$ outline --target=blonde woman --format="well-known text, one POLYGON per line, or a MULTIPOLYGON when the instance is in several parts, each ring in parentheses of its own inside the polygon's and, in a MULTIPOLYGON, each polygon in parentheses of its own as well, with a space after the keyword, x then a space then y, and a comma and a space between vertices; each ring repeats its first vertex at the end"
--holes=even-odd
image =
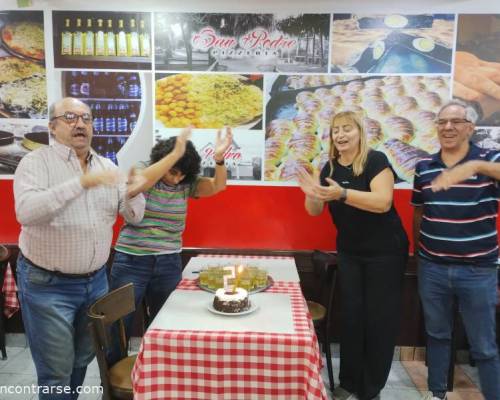
POLYGON ((310 215, 316 216, 321 214, 326 203, 336 228, 341 300, 340 383, 334 392, 334 399, 358 398, 364 400, 377 398, 385 385, 390 370, 399 324, 402 282, 408 254, 408 239, 393 204, 394 173, 385 155, 369 148, 360 118, 354 112, 342 112, 333 117, 331 127, 329 161, 318 175, 310 176, 305 171, 299 172, 298 179, 301 188, 305 194, 305 208, 310 215))

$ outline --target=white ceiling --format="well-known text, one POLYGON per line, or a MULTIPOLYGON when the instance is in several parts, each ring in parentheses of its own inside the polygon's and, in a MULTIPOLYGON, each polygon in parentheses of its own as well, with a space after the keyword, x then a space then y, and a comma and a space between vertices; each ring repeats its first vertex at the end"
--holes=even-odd
MULTIPOLYGON (((386 13, 390 12, 409 13, 467 12, 472 13, 500 13, 500 0, 375 0, 246 0, 135 0, 108 0, 104 3, 100 0, 69 1, 57 0, 32 0, 32 9, 38 9, 97 10, 150 11, 219 12, 253 12, 258 13, 269 12, 290 13, 305 12, 329 12, 386 13)), ((17 9, 17 0, 2 0, 0 8, 5 9, 17 9)))

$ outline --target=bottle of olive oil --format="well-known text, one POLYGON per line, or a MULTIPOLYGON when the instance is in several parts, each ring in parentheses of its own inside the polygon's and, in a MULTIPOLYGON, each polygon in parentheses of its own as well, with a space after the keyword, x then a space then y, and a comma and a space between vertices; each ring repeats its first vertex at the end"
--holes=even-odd
POLYGON ((82 55, 83 53, 83 40, 82 23, 81 18, 77 18, 76 23, 76 28, 74 33, 73 34, 73 55, 82 55))
POLYGON ((65 56, 66 55, 72 55, 73 48, 73 36, 71 32, 70 25, 70 20, 71 19, 67 18, 65 20, 65 24, 64 29, 61 34, 61 55, 65 56))
POLYGON ((148 57, 151 55, 150 38, 150 32, 145 29, 145 24, 144 20, 140 20, 139 42, 140 48, 140 56, 144 57, 148 57))
POLYGON ((127 52, 128 56, 132 57, 136 57, 140 55, 139 40, 139 35, 137 31, 136 23, 134 18, 130 18, 129 30, 127 33, 127 52))
POLYGON ((94 56, 95 54, 95 40, 94 33, 92 27, 92 19, 88 17, 87 22, 87 31, 85 32, 84 39, 84 54, 88 56, 94 56))
POLYGON ((126 56, 128 55, 127 44, 127 39, 126 34, 124 30, 124 24, 123 19, 119 19, 118 24, 118 31, 116 41, 116 52, 117 56, 121 57, 126 56))
POLYGON ((110 56, 116 56, 116 36, 113 30, 112 21, 112 19, 108 19, 107 22, 106 43, 105 51, 105 55, 110 56))
POLYGON ((98 18, 97 23, 97 30, 95 34, 95 55, 98 56, 104 56, 105 54, 105 34, 103 28, 103 20, 98 18))

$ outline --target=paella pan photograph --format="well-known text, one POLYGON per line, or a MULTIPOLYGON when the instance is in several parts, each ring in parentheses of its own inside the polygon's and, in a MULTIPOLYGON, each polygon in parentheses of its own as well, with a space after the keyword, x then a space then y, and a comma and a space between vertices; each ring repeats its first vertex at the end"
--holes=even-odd
POLYGON ((47 118, 47 98, 45 60, 43 19, 43 11, 8 11, 0 13, 0 118, 23 118, 34 119, 47 118))

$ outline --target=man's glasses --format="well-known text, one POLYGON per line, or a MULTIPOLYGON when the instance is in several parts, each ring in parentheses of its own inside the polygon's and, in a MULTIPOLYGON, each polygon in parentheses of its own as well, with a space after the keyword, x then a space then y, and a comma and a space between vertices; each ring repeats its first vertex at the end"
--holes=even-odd
POLYGON ((78 118, 81 118, 84 124, 91 124, 93 119, 90 113, 77 114, 72 112, 66 112, 63 114, 58 116, 52 117, 51 121, 58 118, 62 118, 63 120, 69 124, 76 124, 78 120, 78 118))
POLYGON ((449 123, 448 122, 453 126, 454 126, 466 123, 470 123, 471 122, 465 119, 455 118, 452 119, 440 119, 436 120, 436 124, 440 127, 443 127, 447 125, 449 123))

